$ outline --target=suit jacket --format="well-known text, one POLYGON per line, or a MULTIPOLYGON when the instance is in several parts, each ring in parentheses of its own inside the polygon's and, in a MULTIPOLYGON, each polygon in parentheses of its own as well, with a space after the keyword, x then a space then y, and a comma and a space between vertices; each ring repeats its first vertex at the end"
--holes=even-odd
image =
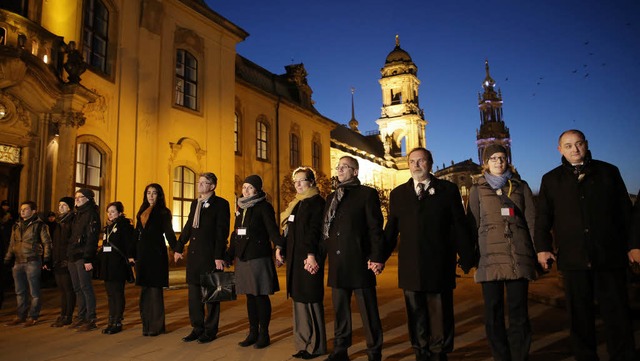
MULTIPOLYGON (((359 185, 360 186, 346 188, 344 195, 336 210, 335 217, 330 226, 328 238, 324 240, 324 246, 328 254, 328 287, 353 289, 373 287, 377 284, 374 273, 368 269, 368 260, 383 263, 385 259, 384 249, 383 220, 378 194, 376 190, 367 186, 359 185)), ((336 192, 328 196, 325 208, 326 213, 336 192)))
POLYGON ((401 238, 398 248, 398 286, 404 290, 437 293, 455 288, 456 263, 456 253, 460 254, 461 264, 466 271, 475 264, 475 247, 465 215, 460 194, 455 184, 432 177, 425 197, 421 201, 417 198, 413 179, 395 188, 390 195, 390 211, 385 229, 385 238, 387 245, 387 258, 396 247, 399 233, 401 238))
POLYGON ((176 237, 172 227, 172 215, 168 208, 161 209, 154 207, 144 228, 138 215, 137 222, 136 230, 134 259, 136 264, 136 285, 148 287, 168 287, 169 279, 168 254, 167 247, 165 243, 165 237, 172 249, 176 249, 176 237))
POLYGON ((309 303, 321 303, 324 296, 324 252, 321 248, 323 214, 325 205, 324 199, 318 194, 310 198, 300 201, 293 210, 294 222, 288 222, 288 232, 284 251, 286 255, 287 295, 292 297, 296 302, 309 303), (304 269, 304 261, 309 254, 314 254, 319 266, 318 272, 312 275, 304 269))
POLYGON ((229 234, 230 220, 230 211, 229 204, 225 199, 218 197, 214 194, 201 206, 199 222, 199 228, 192 227, 198 201, 196 200, 192 202, 190 212, 177 244, 176 252, 182 253, 186 244, 189 243, 186 261, 186 283, 200 285, 200 275, 215 269, 215 259, 225 259, 225 253, 227 245, 227 238, 229 234))
POLYGON ((584 176, 580 182, 573 172, 573 167, 562 157, 563 164, 543 176, 538 197, 534 239, 537 252, 553 251, 552 239, 556 241, 558 257, 558 269, 564 270, 611 269, 628 267, 627 251, 638 246, 632 242, 628 232, 632 205, 622 178, 617 167, 605 162, 593 160, 588 155, 583 170, 584 176))

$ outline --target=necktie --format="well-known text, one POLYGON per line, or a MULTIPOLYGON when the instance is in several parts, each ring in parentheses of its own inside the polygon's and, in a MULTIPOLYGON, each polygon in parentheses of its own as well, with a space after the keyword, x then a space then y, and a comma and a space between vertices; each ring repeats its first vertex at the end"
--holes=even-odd
POLYGON ((422 183, 418 183, 418 200, 422 200, 425 196, 425 185, 422 183))
POLYGON ((199 199, 197 205, 195 212, 193 221, 192 226, 192 228, 199 228, 199 221, 202 204, 203 204, 205 200, 203 199, 199 199))

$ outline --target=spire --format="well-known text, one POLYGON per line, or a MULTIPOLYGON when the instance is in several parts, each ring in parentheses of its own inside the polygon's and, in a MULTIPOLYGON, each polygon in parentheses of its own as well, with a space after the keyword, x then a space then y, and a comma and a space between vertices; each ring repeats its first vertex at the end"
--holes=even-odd
POLYGON ((485 59, 485 64, 486 76, 483 82, 483 87, 485 90, 486 91, 488 87, 494 88, 496 84, 495 82, 490 75, 488 59, 485 59))
POLYGON ((349 122, 349 126, 351 130, 360 133, 359 129, 358 128, 359 123, 358 122, 355 118, 355 114, 354 99, 355 88, 351 86, 351 93, 352 97, 351 101, 352 115, 351 119, 349 122))
POLYGON ((396 47, 399 47, 400 45, 399 36, 400 35, 396 34, 395 39, 396 47))

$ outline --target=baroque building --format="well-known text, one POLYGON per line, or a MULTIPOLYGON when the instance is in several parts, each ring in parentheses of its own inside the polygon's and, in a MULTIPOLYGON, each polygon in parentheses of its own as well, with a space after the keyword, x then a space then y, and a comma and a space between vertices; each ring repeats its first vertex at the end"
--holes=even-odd
MULTIPOLYGON (((174 230, 180 231, 196 193, 197 174, 212 170, 220 178, 216 193, 233 203, 245 176, 256 173, 264 177, 266 193, 279 200, 279 182, 299 165, 312 165, 325 174, 330 174, 330 132, 337 124, 315 111, 303 64, 287 66, 285 74, 275 75, 237 54, 236 45, 247 37, 248 33, 211 9, 201 0, 25 0, 0 2, 0 199, 8 199, 12 208, 17 209, 20 201, 35 200, 41 210, 55 209, 59 199, 82 187, 92 188, 103 213, 106 204, 115 200, 122 201, 129 216, 133 216, 142 202, 144 185, 157 182, 164 188, 168 206, 173 210, 174 230)), ((281 206, 274 202, 277 212, 281 206)))

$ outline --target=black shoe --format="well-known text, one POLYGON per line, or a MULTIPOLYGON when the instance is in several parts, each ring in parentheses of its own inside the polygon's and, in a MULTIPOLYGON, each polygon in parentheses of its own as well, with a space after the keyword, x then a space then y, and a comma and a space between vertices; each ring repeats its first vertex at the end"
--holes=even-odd
POLYGON ((111 323, 110 322, 106 328, 102 330, 102 334, 111 334, 111 329, 113 328, 113 324, 111 323))
POLYGON ((104 333, 107 334, 116 334, 122 331, 122 325, 120 322, 116 322, 109 328, 108 328, 102 332, 104 333))
POLYGON ((327 361, 349 361, 349 359, 348 355, 346 351, 341 351, 337 352, 333 352, 324 360, 327 361))
POLYGON ((185 342, 190 342, 198 340, 201 335, 202 334, 198 333, 194 330, 192 330, 190 334, 182 338, 182 341, 185 342))
POLYGON ((216 339, 216 337, 217 336, 208 334, 205 331, 197 340, 197 342, 201 344, 208 343, 216 339))
POLYGON ((252 346, 257 349, 261 349, 266 347, 270 345, 270 338, 268 333, 260 333, 255 344, 252 346))
POLYGON ((256 343, 258 337, 257 332, 250 332, 244 340, 238 343, 239 346, 243 347, 247 347, 252 345, 256 343))
POLYGON ((309 353, 305 350, 300 350, 302 351, 299 351, 295 354, 292 355, 292 357, 297 358, 302 358, 305 354, 309 353))

